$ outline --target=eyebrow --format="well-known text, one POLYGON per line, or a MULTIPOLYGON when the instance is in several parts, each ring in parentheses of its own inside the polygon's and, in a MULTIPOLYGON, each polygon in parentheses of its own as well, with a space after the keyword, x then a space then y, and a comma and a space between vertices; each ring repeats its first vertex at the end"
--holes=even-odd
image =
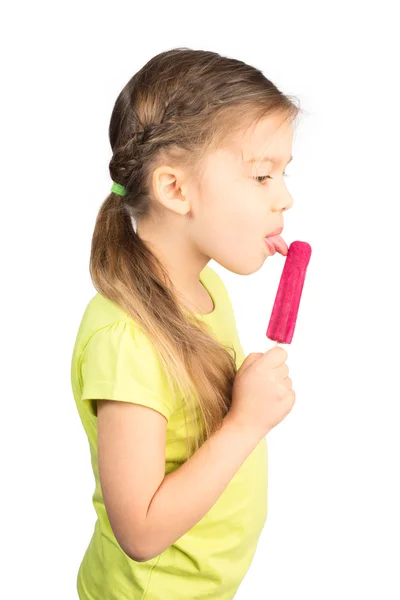
MULTIPOLYGON (((270 162, 274 163, 274 162, 278 163, 281 161, 275 157, 266 157, 260 158, 262 157, 258 158, 254 158, 246 161, 246 163, 264 162, 270 162)), ((288 164, 293 160, 293 156, 291 156, 286 164, 288 164)))

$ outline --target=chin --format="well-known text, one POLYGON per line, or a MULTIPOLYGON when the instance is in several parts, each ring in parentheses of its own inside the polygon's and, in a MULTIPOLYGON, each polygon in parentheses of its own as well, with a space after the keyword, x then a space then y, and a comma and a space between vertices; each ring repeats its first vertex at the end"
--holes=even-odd
POLYGON ((231 272, 240 275, 250 275, 258 271, 263 265, 265 261, 266 257, 264 256, 260 261, 259 257, 257 261, 255 258, 251 261, 244 262, 239 264, 240 263, 233 263, 229 261, 225 261, 220 263, 219 264, 231 272))

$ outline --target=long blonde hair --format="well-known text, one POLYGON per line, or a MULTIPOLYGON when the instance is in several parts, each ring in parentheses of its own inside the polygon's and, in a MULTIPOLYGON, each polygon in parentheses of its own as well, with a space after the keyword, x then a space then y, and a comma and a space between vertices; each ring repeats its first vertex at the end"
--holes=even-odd
POLYGON ((214 337, 203 322, 181 304, 167 271, 148 246, 136 233, 132 221, 148 217, 150 209, 150 183, 152 172, 160 160, 189 169, 193 177, 200 178, 204 155, 225 143, 233 133, 270 115, 280 114, 286 120, 294 120, 301 109, 289 97, 284 95, 259 70, 240 61, 208 51, 177 48, 161 53, 149 60, 128 82, 117 97, 112 113, 109 129, 109 136, 113 154, 109 166, 111 179, 127 188, 124 197, 111 192, 100 207, 93 233, 90 261, 90 275, 97 291, 124 309, 147 335, 155 347, 171 388, 180 393, 195 422, 198 414, 198 428, 191 447, 187 435, 187 458, 219 427, 230 406, 233 382, 236 371, 236 354, 233 347, 223 345, 214 337))

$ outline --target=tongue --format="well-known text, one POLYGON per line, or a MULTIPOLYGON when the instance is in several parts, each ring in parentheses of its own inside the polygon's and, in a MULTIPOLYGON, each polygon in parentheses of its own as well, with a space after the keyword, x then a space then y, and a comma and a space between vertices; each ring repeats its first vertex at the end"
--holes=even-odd
POLYGON ((267 238, 274 246, 277 252, 279 252, 281 255, 286 256, 288 252, 288 248, 285 242, 280 235, 276 235, 267 238))

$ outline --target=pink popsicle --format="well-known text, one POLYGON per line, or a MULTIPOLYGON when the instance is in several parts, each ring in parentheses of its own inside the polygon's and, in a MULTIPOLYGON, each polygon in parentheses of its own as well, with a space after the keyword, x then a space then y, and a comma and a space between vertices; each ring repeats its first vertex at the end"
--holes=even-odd
POLYGON ((266 335, 270 339, 280 343, 291 343, 295 327, 307 268, 311 255, 311 247, 307 242, 295 241, 290 244, 286 258, 272 312, 266 335))

